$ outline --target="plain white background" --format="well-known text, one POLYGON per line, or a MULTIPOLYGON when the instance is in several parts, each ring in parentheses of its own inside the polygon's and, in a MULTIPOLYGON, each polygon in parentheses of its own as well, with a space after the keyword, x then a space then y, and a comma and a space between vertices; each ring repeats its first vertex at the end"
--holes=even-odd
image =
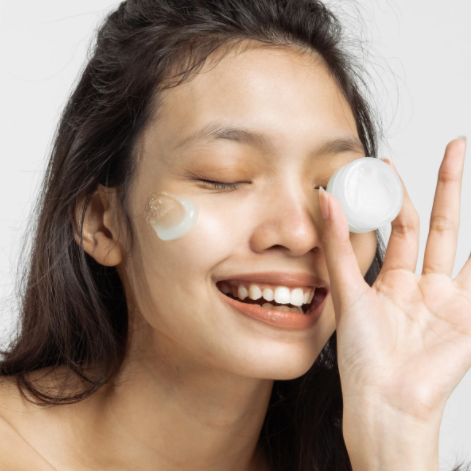
MULTIPOLYGON (((416 274, 420 274, 438 171, 446 144, 459 135, 471 135, 471 29, 469 23, 471 4, 470 0, 358 0, 357 5, 365 21, 364 28, 351 31, 362 36, 370 52, 367 64, 378 107, 385 123, 386 139, 381 152, 396 164, 421 219, 420 251, 416 274)), ((0 135, 1 141, 0 207, 0 326, 3 340, 7 339, 15 318, 15 300, 12 293, 20 246, 27 218, 36 199, 40 181, 61 110, 85 61, 89 44, 100 20, 119 3, 112 0, 24 0, 20 2, 0 0, 0 135)), ((449 399, 440 431, 440 464, 442 470, 450 470, 456 457, 471 460, 471 372, 469 372, 449 399)), ((468 154, 463 181, 460 231, 454 273, 455 278, 471 251, 471 166, 468 154)), ((333 7, 350 3, 345 0, 331 0, 333 7)))

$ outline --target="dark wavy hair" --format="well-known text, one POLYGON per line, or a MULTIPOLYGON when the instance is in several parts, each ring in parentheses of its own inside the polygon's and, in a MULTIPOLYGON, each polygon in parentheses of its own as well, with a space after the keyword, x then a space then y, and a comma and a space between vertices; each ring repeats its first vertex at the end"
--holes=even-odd
MULTIPOLYGON (((33 236, 25 270, 20 282, 20 324, 0 363, 0 376, 15 378, 21 393, 28 401, 44 406, 76 403, 88 397, 103 385, 117 378, 127 351, 128 335, 128 311, 123 287, 115 269, 97 264, 74 239, 75 232, 81 235, 85 212, 99 184, 117 189, 122 210, 132 243, 132 228, 127 209, 127 196, 134 172, 139 139, 147 124, 158 115, 161 91, 178 85, 200 71, 210 55, 248 44, 266 47, 291 47, 313 52, 321 57, 352 109, 360 139, 367 155, 376 156, 379 124, 365 97, 365 81, 353 55, 346 50, 344 31, 338 18, 319 0, 128 0, 107 17, 99 31, 94 49, 62 114, 35 213, 33 236), (69 372, 53 395, 27 376, 29 372, 45 368, 64 367, 69 372), (70 375, 80 380, 80 388, 67 388, 70 375), (74 216, 81 207, 79 222, 74 216)), ((343 401, 337 359, 335 331, 309 371, 297 380, 275 381, 260 440, 272 471, 349 471, 351 467, 342 432, 343 401)), ((382 266, 386 246, 378 231, 378 244, 374 260, 364 278, 372 286, 382 266)))

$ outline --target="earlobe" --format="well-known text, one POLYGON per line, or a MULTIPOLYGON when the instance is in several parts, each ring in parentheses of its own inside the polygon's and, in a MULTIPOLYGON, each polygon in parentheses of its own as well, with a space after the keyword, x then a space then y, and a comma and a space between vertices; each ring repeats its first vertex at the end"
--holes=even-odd
MULTIPOLYGON (((121 248, 118 242, 111 239, 101 232, 96 232, 93 234, 87 233, 84 226, 83 237, 83 249, 99 263, 102 265, 111 267, 119 265, 123 259, 121 248)), ((78 239, 78 243, 80 244, 80 239, 78 239)))
POLYGON ((75 240, 80 246, 81 240, 80 230, 82 230, 83 244, 83 249, 100 264, 106 266, 118 266, 123 260, 123 254, 122 245, 119 239, 119 233, 118 222, 115 216, 117 214, 116 207, 116 197, 114 189, 106 189, 100 185, 91 200, 86 210, 82 229, 81 225, 82 211, 82 205, 78 205, 75 214, 76 226, 78 229, 74 235, 75 240))

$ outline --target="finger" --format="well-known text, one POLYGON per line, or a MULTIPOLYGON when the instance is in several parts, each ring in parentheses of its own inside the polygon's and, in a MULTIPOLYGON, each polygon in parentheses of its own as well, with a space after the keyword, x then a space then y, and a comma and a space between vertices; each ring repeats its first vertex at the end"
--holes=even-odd
POLYGON ((350 234, 346 217, 340 204, 336 198, 330 193, 325 192, 322 186, 319 195, 319 200, 321 207, 321 211, 327 205, 329 215, 327 219, 325 217, 325 210, 323 210, 324 226, 322 240, 330 282, 330 289, 334 306, 336 321, 339 322, 341 313, 357 299, 369 286, 364 279, 357 261, 350 239, 350 234))
POLYGON ((468 291, 471 298, 471 253, 467 261, 453 282, 466 291, 468 291))
POLYGON ((422 274, 437 273, 451 276, 455 259, 460 218, 461 183, 464 165, 464 157, 467 143, 462 139, 457 139, 450 142, 446 148, 445 155, 439 170, 438 180, 430 222, 430 229, 425 250, 423 269, 422 274))
POLYGON ((391 223, 391 233, 388 244, 382 269, 380 270, 383 272, 400 269, 407 270, 415 273, 418 258, 419 248, 419 244, 420 222, 418 214, 411 201, 403 181, 394 165, 389 162, 388 164, 394 169, 401 181, 403 189, 403 205, 398 215, 391 223))

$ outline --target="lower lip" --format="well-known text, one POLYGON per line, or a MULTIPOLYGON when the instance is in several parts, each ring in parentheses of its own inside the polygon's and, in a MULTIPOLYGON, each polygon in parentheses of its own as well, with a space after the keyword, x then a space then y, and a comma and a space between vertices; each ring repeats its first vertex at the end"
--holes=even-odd
POLYGON ((318 306, 310 312, 304 314, 282 311, 263 308, 255 304, 245 304, 227 296, 218 290, 221 295, 228 304, 236 309, 243 314, 271 326, 283 329, 292 330, 304 330, 314 325, 320 316, 325 305, 327 297, 327 293, 318 306))

